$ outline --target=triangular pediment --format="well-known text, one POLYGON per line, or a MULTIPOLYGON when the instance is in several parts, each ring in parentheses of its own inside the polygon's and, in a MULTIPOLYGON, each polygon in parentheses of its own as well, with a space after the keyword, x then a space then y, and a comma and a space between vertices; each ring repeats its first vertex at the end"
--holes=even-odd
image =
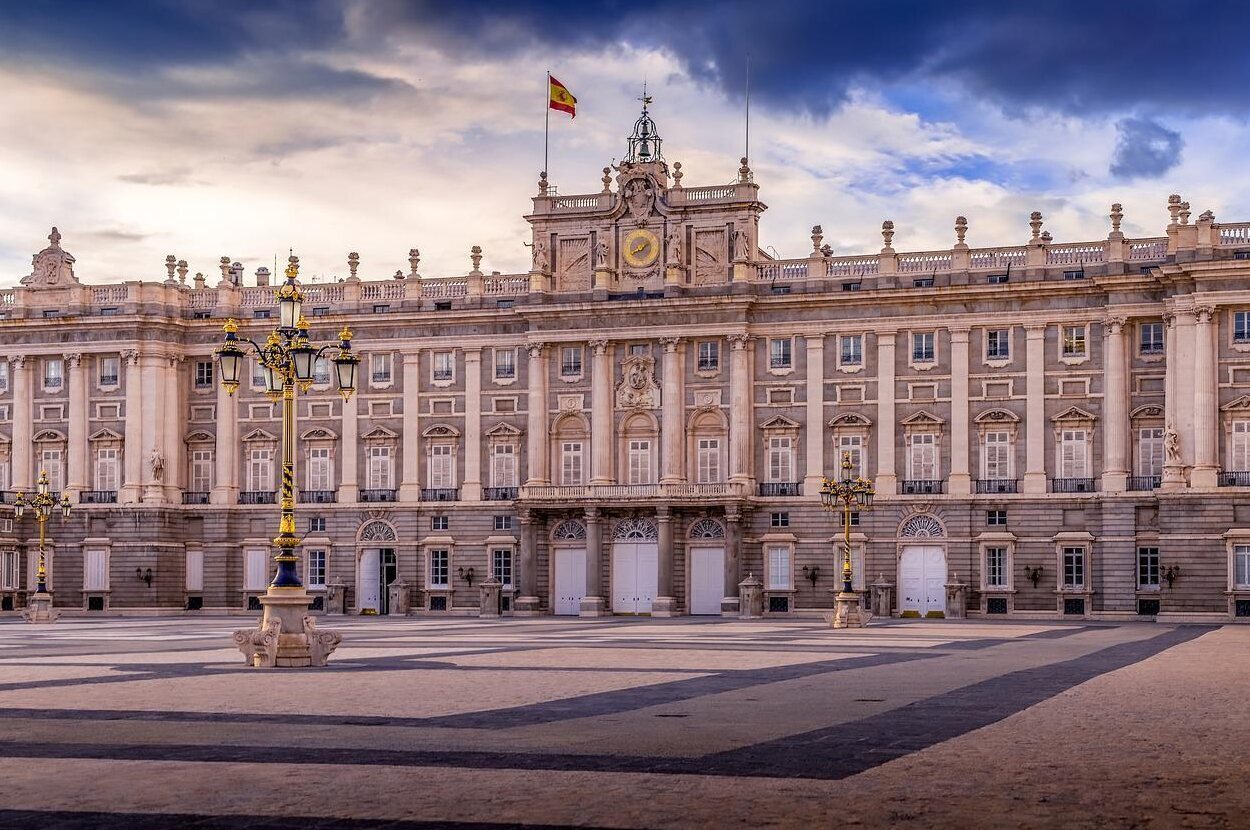
POLYGON ((1250 395, 1243 395, 1225 404, 1221 407, 1221 411, 1250 411, 1250 395))
POLYGON ((801 426, 795 421, 782 415, 778 415, 773 417, 761 424, 761 429, 766 430, 798 430, 801 426))
POLYGON ((439 423, 441 424, 435 424, 429 427, 422 432, 422 437, 441 438, 447 438, 458 437, 461 432, 452 425, 439 423))
POLYGON ((241 441, 248 442, 253 442, 276 441, 278 437, 261 428, 256 428, 242 437, 241 441))
POLYGON ((945 423, 943 419, 926 411, 922 410, 901 421, 901 425, 908 426, 937 425, 941 425, 945 423))
POLYGON ((992 409, 978 415, 974 418, 974 422, 981 424, 1012 424, 1019 423, 1020 419, 1018 415, 1006 409, 992 409))
POLYGON ((393 440, 399 437, 397 433, 381 425, 376 425, 361 436, 361 440, 393 440))
POLYGON ((522 431, 517 427, 507 423, 500 423, 485 432, 488 437, 516 437, 521 435, 522 431))
POLYGON ((1098 419, 1093 414, 1076 406, 1073 406, 1057 414, 1050 419, 1054 422, 1075 421, 1085 421, 1092 422, 1098 419))
POLYGON ((89 436, 89 441, 95 442, 102 441, 123 441, 123 436, 119 433, 109 428, 103 428, 93 433, 89 436))

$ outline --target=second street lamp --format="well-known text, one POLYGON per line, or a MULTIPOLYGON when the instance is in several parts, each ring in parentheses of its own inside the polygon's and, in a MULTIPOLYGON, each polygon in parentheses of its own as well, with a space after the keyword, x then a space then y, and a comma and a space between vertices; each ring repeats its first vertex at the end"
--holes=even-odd
POLYGON ((871 615, 861 608, 859 596, 854 591, 850 531, 853 514, 870 509, 875 493, 871 481, 852 475, 853 468, 850 453, 843 453, 841 464, 842 475, 840 480, 825 479, 820 490, 822 506, 829 512, 841 511, 843 527, 842 560, 842 590, 837 594, 832 624, 833 628, 860 627, 866 624, 871 615))
POLYGON ((35 593, 29 598, 25 618, 32 623, 54 623, 58 615, 52 608, 52 596, 48 589, 46 559, 46 525, 58 508, 65 519, 70 517, 71 505, 67 495, 62 494, 59 501, 51 491, 47 471, 41 469, 35 494, 28 498, 22 490, 16 493, 14 505, 14 515, 17 520, 23 518, 28 506, 39 525, 38 556, 35 593))

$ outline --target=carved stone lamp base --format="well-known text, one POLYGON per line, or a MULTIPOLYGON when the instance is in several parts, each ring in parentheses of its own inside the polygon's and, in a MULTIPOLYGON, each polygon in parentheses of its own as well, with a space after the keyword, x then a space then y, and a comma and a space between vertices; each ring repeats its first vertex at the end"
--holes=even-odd
POLYGON ((836 629, 847 628, 858 628, 866 626, 872 617, 872 613, 861 607, 859 595, 852 593, 843 593, 838 593, 835 599, 835 609, 829 620, 832 628, 836 629))
POLYGON ((339 631, 317 630, 314 616, 307 613, 310 597, 302 590, 271 589, 269 594, 259 599, 265 611, 258 628, 236 630, 233 636, 234 643, 244 656, 245 664, 254 667, 321 667, 327 664, 329 656, 343 640, 339 631))
POLYGON ((50 624, 56 622, 60 613, 52 607, 52 595, 48 593, 35 593, 30 595, 27 606, 23 613, 23 617, 27 623, 42 624, 50 624))

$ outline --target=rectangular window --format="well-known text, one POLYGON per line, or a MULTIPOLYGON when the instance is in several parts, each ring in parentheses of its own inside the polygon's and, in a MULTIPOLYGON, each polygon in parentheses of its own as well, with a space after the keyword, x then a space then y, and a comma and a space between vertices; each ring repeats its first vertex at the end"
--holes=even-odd
POLYGON ((768 588, 776 590, 788 590, 792 588, 790 552, 789 547, 779 546, 768 548, 768 588))
POLYGON ((1082 547, 1064 547, 1063 552, 1063 588, 1071 590, 1085 588, 1085 560, 1086 550, 1082 547))
POLYGON ((989 526, 1007 526, 1007 510, 988 510, 986 514, 986 524, 989 526))
POLYGON ((1160 583, 1160 557, 1158 547, 1150 546, 1145 546, 1137 548, 1138 575, 1138 588, 1157 588, 1160 583))
POLYGON ((497 379, 510 379, 515 377, 516 370, 515 351, 511 349, 497 349, 494 353, 494 377, 497 379))
POLYGON ((933 481, 938 479, 937 440, 937 435, 928 433, 912 434, 909 439, 908 468, 908 479, 915 480, 933 481))
POLYGON ((1244 311, 1238 311, 1234 313, 1234 342, 1239 343, 1245 343, 1250 342, 1250 312, 1244 311))
POLYGON ((769 437, 768 442, 768 482, 793 482, 793 462, 792 439, 788 437, 769 437))
POLYGON ((652 483, 651 464, 651 442, 647 440, 629 440, 628 445, 628 484, 647 484, 652 483))
POLYGON ((494 518, 494 530, 499 531, 509 531, 513 529, 513 517, 509 515, 496 515, 494 518))
POLYGON ((698 343, 698 371, 713 372, 719 370, 719 358, 720 354, 719 345, 719 341, 703 341, 698 343))
POLYGON ((7 590, 17 590, 20 586, 19 577, 18 551, 5 551, 0 553, 0 588, 7 590))
POLYGON ((450 381, 454 379, 454 370, 455 364, 454 357, 454 353, 449 351, 440 351, 433 354, 433 380, 440 381, 450 381))
POLYGON ((445 549, 431 549, 429 555, 429 588, 447 588, 449 584, 449 551, 445 549))
POLYGON ((1005 274, 990 274, 987 281, 990 284, 1007 284, 1009 281, 1009 274, 1003 273, 1005 274))
POLYGON ((265 383, 263 367, 258 359, 253 358, 249 361, 251 366, 251 385, 255 388, 263 388, 265 383))
POLYGON ((390 353, 382 354, 375 353, 370 356, 370 370, 371 382, 374 384, 389 384, 392 380, 392 357, 390 353))
POLYGON ((324 588, 326 583, 326 551, 322 549, 308 549, 307 554, 307 564, 305 581, 308 588, 324 588))
POLYGON ((213 373, 213 363, 210 361, 196 361, 194 368, 194 384, 195 388, 211 388, 214 382, 213 373))
POLYGON ((119 384, 120 367, 120 359, 115 356, 100 357, 99 364, 99 385, 103 387, 116 386, 119 384))
POLYGON ((9 383, 9 364, 7 360, 0 361, 0 391, 4 391, 8 389, 9 383))
POLYGON ((504 590, 511 589, 513 585, 512 551, 508 549, 493 549, 492 554, 492 575, 501 583, 504 590))
POLYGON ((313 368, 313 381, 314 385, 326 385, 330 383, 330 378, 329 361, 323 356, 318 356, 315 360, 313 368))
POLYGON ((1062 357, 1086 357, 1086 331, 1084 326, 1063 326, 1062 331, 1062 357))
POLYGON ((56 493, 61 492, 63 479, 62 470, 62 451, 58 449, 44 449, 41 453, 41 469, 47 472, 51 492, 56 493))
POLYGON ((491 447, 491 486, 498 488, 507 487, 516 487, 518 478, 517 471, 515 445, 511 444, 498 444, 491 447))
POLYGON ((573 346, 561 348, 561 377, 577 377, 582 375, 582 347, 573 346))
POLYGON ((1003 360, 1010 358, 1010 330, 1006 329, 986 330, 986 358, 990 360, 998 359, 1003 360))
POLYGON ((583 474, 583 442, 561 442, 561 484, 565 486, 580 486, 584 483, 583 474))
POLYGON ((643 343, 637 343, 635 344, 630 344, 628 348, 628 354, 631 356, 647 356, 650 352, 650 345, 643 343))
POLYGON ((770 518, 770 526, 773 528, 786 528, 790 526, 790 518, 788 512, 772 512, 770 518))
POLYGON ((851 463, 850 475, 854 478, 865 478, 863 459, 863 437, 859 435, 842 435, 838 437, 837 472, 833 477, 840 479, 843 473, 841 465, 843 459, 849 455, 851 463))
POLYGON ((315 447, 309 449, 307 481, 307 489, 311 491, 329 491, 333 489, 331 467, 331 449, 326 447, 315 447))
POLYGON ((438 444, 431 447, 431 452, 429 472, 429 487, 433 489, 450 489, 455 487, 453 446, 448 444, 438 444))
POLYGON ((390 447, 375 446, 367 448, 367 489, 376 490, 387 490, 392 489, 392 468, 390 447))
POLYGON ((212 449, 199 449, 191 451, 191 463, 189 480, 191 492, 207 492, 211 490, 214 470, 214 455, 212 449))
POLYGON ((59 358, 46 358, 43 362, 43 386, 48 389, 60 388, 63 383, 63 360, 59 358))
POLYGON ((96 454, 96 484, 95 488, 97 491, 114 492, 118 491, 119 467, 118 449, 113 448, 99 448, 96 454))
POLYGON ((323 517, 310 517, 308 523, 308 531, 311 533, 324 533, 326 530, 326 519, 323 517))
POLYGON ((931 332, 918 332, 912 334, 912 358, 913 362, 933 362, 935 359, 935 333, 931 332))
POLYGON ((1164 429, 1160 427, 1138 429, 1138 476, 1162 476, 1164 460, 1164 429))
POLYGON ((697 441, 696 461, 697 483, 721 483, 720 456, 720 450, 719 439, 701 439, 697 441))
POLYGON ((0 493, 11 489, 11 461, 7 460, 0 460, 0 493))
POLYGON ((1243 588, 1250 587, 1250 545, 1235 545, 1233 554, 1234 558, 1234 585, 1239 588, 1243 588))
POLYGON ((1230 449, 1231 459, 1231 471, 1243 472, 1250 471, 1250 421, 1234 421, 1232 425, 1232 437, 1230 449))
POLYGON ((1004 590, 1007 586, 1008 566, 1007 562, 1008 556, 1006 547, 986 547, 985 554, 986 569, 985 582, 987 588, 999 588, 1004 590))
POLYGON ((1163 354, 1165 349, 1164 338, 1164 327, 1162 322, 1148 322, 1140 324, 1140 338, 1139 351, 1143 355, 1163 354))
POLYGON ((863 335, 843 335, 839 337, 840 355, 840 361, 841 365, 856 366, 863 364, 863 335))
POLYGON ((995 431, 986 433, 984 437, 983 458, 984 473, 983 478, 989 480, 1005 480, 1013 478, 1010 436, 1008 432, 995 431))
POLYGON ((449 517, 446 515, 437 515, 431 517, 431 531, 447 531, 449 528, 449 517))
POLYGON ((769 369, 787 369, 792 368, 792 340, 789 338, 769 339, 769 369))
POLYGON ((273 474, 273 449, 252 449, 249 455, 248 474, 247 478, 248 484, 247 489, 252 492, 270 492, 274 491, 273 474))
POLYGON ((1088 447, 1086 430, 1061 430, 1059 478, 1088 478, 1087 451, 1088 447))

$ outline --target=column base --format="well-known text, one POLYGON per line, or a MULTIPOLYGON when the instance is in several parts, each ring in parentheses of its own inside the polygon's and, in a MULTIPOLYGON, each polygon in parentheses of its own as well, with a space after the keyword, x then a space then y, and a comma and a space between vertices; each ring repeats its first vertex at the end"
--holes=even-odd
POLYGON ((1195 466, 1190 473, 1190 487, 1203 489, 1214 488, 1218 487, 1218 470, 1213 466, 1195 466))
POLYGON ((307 612, 311 597, 303 589, 270 588, 259 600, 265 610, 258 628, 236 630, 233 635, 234 644, 244 656, 246 665, 260 668, 303 667, 322 667, 327 664, 329 656, 342 641, 341 632, 316 629, 314 617, 307 612))
MULTIPOLYGON (((419 484, 405 483, 401 483, 396 494, 397 500, 401 502, 416 502, 420 500, 421 488, 419 484)), ((343 494, 341 487, 339 497, 341 502, 343 494)))
POLYGON ((514 616, 538 616, 542 614, 540 597, 535 596, 522 596, 516 598, 514 602, 513 611, 514 616))
POLYGON ((950 474, 947 482, 948 492, 951 495, 964 496, 972 494, 972 482, 971 477, 968 473, 950 474))
POLYGON ((1100 482, 1100 489, 1104 492, 1127 492, 1128 474, 1124 471, 1109 471, 1103 473, 1100 482))
POLYGON ((23 617, 27 623, 38 624, 48 624, 55 623, 59 617, 59 612, 52 607, 52 593, 34 593, 29 596, 26 608, 23 612, 23 617))
POLYGON ((589 618, 605 617, 611 615, 606 605, 606 601, 604 597, 594 596, 586 596, 581 599, 579 609, 578 617, 589 618))
POLYGON ((752 269, 749 263, 745 262, 734 262, 732 265, 732 282, 749 282, 752 277, 752 269))
POLYGON ((684 285, 684 269, 679 266, 670 266, 665 267, 664 278, 664 284, 667 286, 671 285, 676 286, 684 285))
POLYGON ((146 504, 161 504, 166 503, 164 487, 159 484, 146 484, 143 488, 142 502, 146 504))
MULTIPOLYGON (((142 491, 141 485, 125 485, 118 491, 118 504, 132 504, 140 502, 142 491)), ((30 488, 27 488, 28 493, 30 488)))
POLYGON ((651 617, 673 617, 679 615, 678 608, 678 600, 674 597, 654 597, 652 604, 651 617))
POLYGON ((873 483, 875 491, 877 495, 896 495, 898 491, 897 484, 897 476, 891 473, 885 473, 877 476, 873 483))
POLYGON ((802 494, 805 496, 819 496, 824 480, 822 476, 809 476, 804 479, 802 486, 802 494))
POLYGON ((1022 492, 1025 494, 1036 495, 1047 493, 1047 485, 1046 478, 1044 473, 1031 472, 1026 472, 1023 479, 1022 486, 1022 492))
POLYGON ((834 612, 828 618, 832 628, 836 629, 865 627, 872 617, 871 612, 861 608, 859 594, 840 592, 836 595, 834 612))
POLYGON ((1184 475, 1184 471, 1182 466, 1178 464, 1169 464, 1165 465, 1160 487, 1161 490, 1169 491, 1184 490, 1187 485, 1184 475))

